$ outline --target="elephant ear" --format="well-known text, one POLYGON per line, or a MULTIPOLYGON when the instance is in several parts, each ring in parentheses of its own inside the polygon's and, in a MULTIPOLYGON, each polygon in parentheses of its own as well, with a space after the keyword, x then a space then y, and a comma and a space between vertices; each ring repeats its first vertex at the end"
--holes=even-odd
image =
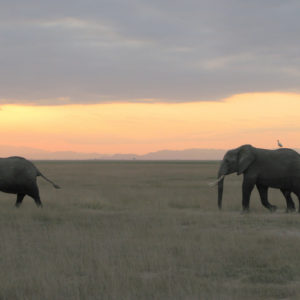
POLYGON ((249 145, 244 145, 246 146, 242 146, 239 152, 238 159, 238 163, 237 174, 240 175, 240 174, 245 172, 250 165, 254 162, 255 158, 252 147, 249 145))

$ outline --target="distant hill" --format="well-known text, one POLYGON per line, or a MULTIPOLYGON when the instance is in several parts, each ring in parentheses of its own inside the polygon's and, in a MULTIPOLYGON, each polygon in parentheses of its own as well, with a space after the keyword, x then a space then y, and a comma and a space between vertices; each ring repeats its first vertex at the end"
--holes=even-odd
POLYGON ((35 148, 25 147, 20 147, 5 145, 0 145, 0 157, 17 156, 23 156, 29 159, 41 160, 45 159, 46 160, 89 160, 93 159, 98 160, 215 160, 222 159, 222 158, 226 150, 216 149, 197 149, 175 150, 163 150, 155 152, 151 152, 147 154, 143 155, 138 155, 133 153, 125 154, 113 154, 89 153, 85 153, 70 151, 59 151, 53 152, 35 148))
POLYGON ((163 150, 155 152, 151 152, 147 154, 139 156, 138 158, 140 159, 151 160, 217 160, 222 159, 226 150, 220 149, 199 149, 195 148, 197 149, 174 150, 163 150))
MULTIPOLYGON (((141 155, 133 154, 114 154, 88 153, 84 153, 69 151, 60 151, 54 152, 28 147, 17 147, 5 145, 0 145, 0 157, 17 156, 22 156, 29 159, 38 160, 111 160, 221 160, 223 157, 226 151, 225 149, 200 149, 200 148, 180 150, 162 150, 141 155)), ((299 152, 299 149, 294 149, 299 152)))

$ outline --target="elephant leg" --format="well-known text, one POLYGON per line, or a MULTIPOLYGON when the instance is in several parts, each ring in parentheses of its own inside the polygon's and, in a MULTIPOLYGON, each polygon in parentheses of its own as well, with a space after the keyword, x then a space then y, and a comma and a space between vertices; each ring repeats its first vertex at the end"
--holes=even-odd
POLYGON ((286 207, 286 212, 291 212, 295 211, 295 205, 293 201, 291 196, 291 192, 289 190, 281 189, 280 189, 286 200, 287 208, 286 207))
POLYGON ((244 177, 244 179, 242 187, 242 197, 243 195, 242 201, 243 211, 248 211, 249 209, 250 196, 255 184, 255 183, 249 180, 244 177))
POLYGON ((257 184, 256 183, 257 189, 258 189, 261 200, 262 205, 264 206, 271 211, 271 212, 276 210, 278 208, 274 205, 271 205, 268 200, 268 188, 269 187, 257 184))
POLYGON ((296 195, 298 199, 299 203, 298 211, 300 214, 300 191, 293 191, 296 195))
POLYGON ((39 194, 39 190, 37 186, 38 185, 35 185, 30 192, 27 193, 28 195, 34 199, 35 203, 38 207, 42 207, 42 205, 39 194))
POLYGON ((37 195, 31 196, 34 200, 37 207, 42 207, 43 206, 41 201, 40 198, 39 194, 35 194, 37 195))
POLYGON ((25 196, 26 195, 22 193, 18 193, 17 196, 17 197, 16 201, 15 206, 18 207, 20 206, 25 196))

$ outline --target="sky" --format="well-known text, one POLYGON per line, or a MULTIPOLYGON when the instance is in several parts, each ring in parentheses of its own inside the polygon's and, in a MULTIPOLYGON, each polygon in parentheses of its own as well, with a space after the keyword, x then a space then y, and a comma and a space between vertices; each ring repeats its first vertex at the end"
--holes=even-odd
POLYGON ((213 148, 228 149, 247 143, 260 147, 274 148, 279 138, 286 147, 300 148, 300 122, 298 113, 300 108, 300 61, 299 54, 300 2, 289 0, 252 0, 213 0, 209 1, 147 0, 100 0, 0 1, 0 123, 1 145, 36 148, 51 151, 67 151, 109 153, 132 153, 141 154, 164 149, 213 148))

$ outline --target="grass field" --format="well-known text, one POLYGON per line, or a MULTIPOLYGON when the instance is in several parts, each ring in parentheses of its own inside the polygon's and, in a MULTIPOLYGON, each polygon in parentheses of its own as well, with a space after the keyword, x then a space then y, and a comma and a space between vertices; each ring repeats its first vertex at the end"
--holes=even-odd
POLYGON ((38 178, 43 209, 37 208, 31 198, 26 196, 19 210, 14 207, 15 195, 0 193, 0 299, 129 299, 300 299, 300 215, 296 213, 286 214, 284 197, 276 190, 270 190, 270 202, 280 207, 276 213, 270 213, 261 205, 256 190, 252 194, 249 214, 241 214, 241 176, 232 175, 225 179, 223 212, 217 210, 217 190, 206 185, 214 180, 218 169, 218 163, 210 162, 39 162, 35 163, 44 174, 63 188, 58 191, 42 179, 38 178))

